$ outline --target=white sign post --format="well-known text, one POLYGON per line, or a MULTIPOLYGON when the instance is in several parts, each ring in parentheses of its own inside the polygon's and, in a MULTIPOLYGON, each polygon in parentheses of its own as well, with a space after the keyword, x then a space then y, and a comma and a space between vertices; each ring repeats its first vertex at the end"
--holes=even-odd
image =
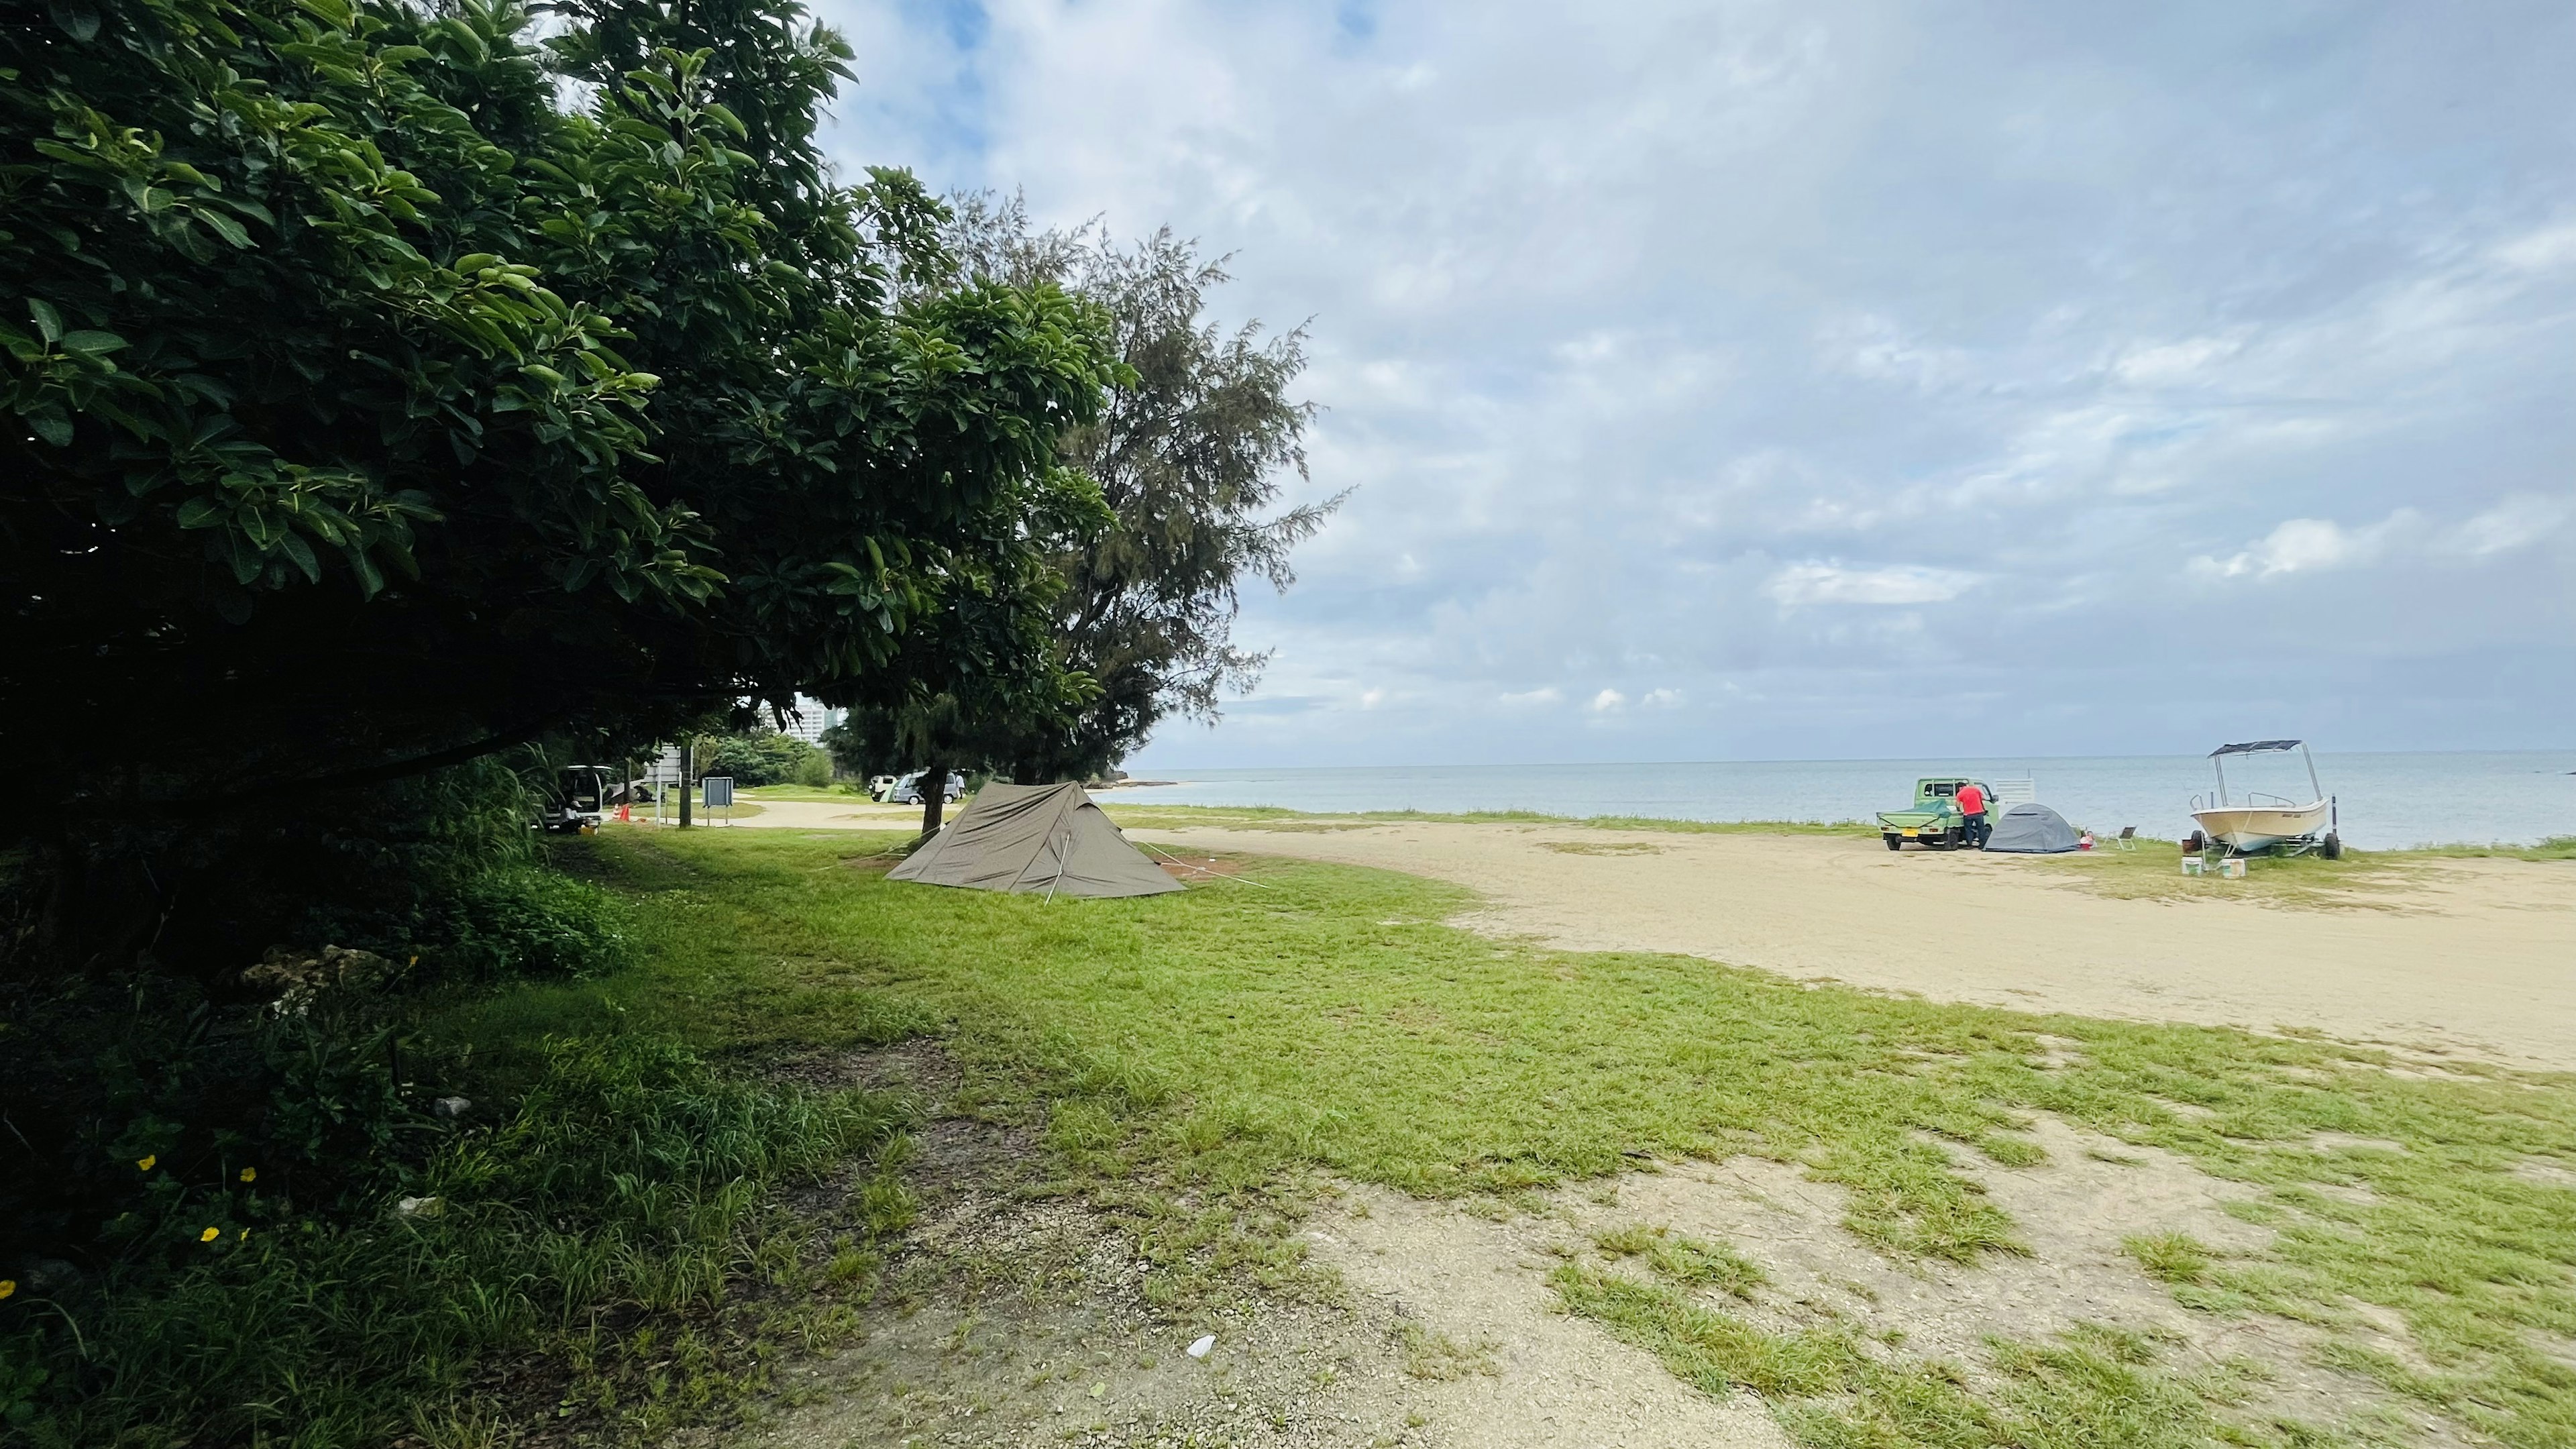
POLYGON ((665 823, 667 806, 671 799, 671 789, 676 786, 685 789, 685 776, 682 769, 678 749, 665 746, 649 766, 648 777, 652 788, 655 824, 665 823))

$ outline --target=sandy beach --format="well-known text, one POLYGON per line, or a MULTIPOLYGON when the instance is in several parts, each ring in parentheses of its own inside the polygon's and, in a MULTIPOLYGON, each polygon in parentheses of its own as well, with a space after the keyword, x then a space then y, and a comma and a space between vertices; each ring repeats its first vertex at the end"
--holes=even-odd
MULTIPOLYGON (((1179 849, 1296 857, 1404 871, 1467 886, 1485 901, 1460 924, 1573 949, 1669 952, 1937 999, 2119 1018, 2324 1032, 2342 1039, 2524 1067, 2576 1070, 2576 866, 2502 859, 2426 859, 2369 896, 2367 908, 2308 909, 2221 900, 2120 900, 2090 892, 2076 873, 2086 866, 1970 854, 1889 853, 1867 837, 1603 831, 1584 827, 1406 823, 1327 831, 1131 828, 1131 837, 1179 849)), ((885 829, 918 819, 917 809, 774 802, 746 826, 885 829)))

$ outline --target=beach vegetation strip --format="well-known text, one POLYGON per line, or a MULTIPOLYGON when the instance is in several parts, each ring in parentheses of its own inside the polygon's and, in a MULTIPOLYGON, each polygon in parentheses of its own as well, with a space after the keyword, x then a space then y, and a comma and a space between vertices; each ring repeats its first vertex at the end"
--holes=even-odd
MULTIPOLYGON (((1083 1193, 1136 1238, 1154 1302, 1184 1306, 1254 1286, 1314 1288, 1293 1233, 1317 1190, 1334 1177, 1519 1211, 1543 1210, 1546 1189, 1666 1160, 1752 1155, 1791 1164, 1848 1192, 1844 1229, 1889 1258, 1971 1264, 2028 1251, 2020 1227, 1979 1188, 1975 1173, 2042 1159, 2030 1126, 2044 1113, 2140 1149, 2161 1149, 2254 1193, 2233 1211, 2272 1229, 2269 1247, 2232 1256, 2143 1243, 2137 1255, 2199 1313, 2279 1315, 2317 1331, 2338 1366, 2479 1436, 2538 1447, 2576 1436, 2576 1379, 2561 1346, 2576 1335, 2576 1196, 2558 1175, 2576 1162, 2576 1079, 2452 1066, 2430 1077, 2359 1046, 2214 1029, 2037 1016, 1869 994, 1676 957, 1552 951, 1441 925, 1468 901, 1458 889, 1386 872, 1274 860, 1158 900, 1071 903, 904 886, 846 864, 860 840, 622 832, 596 842, 605 873, 631 889, 649 965, 596 983, 523 986, 485 1009, 566 1019, 587 1012, 681 1034, 709 1050, 778 1053, 883 1039, 893 1022, 933 1022, 982 1109, 1038 1125, 1063 1191, 1083 1193)), ((2020 1346, 2031 1374, 2148 1370, 2104 1342, 2020 1346)), ((1710 1276, 1707 1285, 1655 1280, 1702 1311, 1753 1281, 1708 1250, 1670 1243, 1663 1256, 1710 1276)))
POLYGON ((1558 827, 1685 834, 1757 834, 1840 835, 1876 839, 1877 827, 1864 822, 1807 820, 1709 821, 1633 815, 1564 816, 1520 809, 1455 812, 1392 810, 1348 812, 1307 812, 1277 807, 1124 803, 1111 798, 1103 801, 1104 808, 1121 827, 1160 830, 1203 828, 1301 833, 1342 831, 1410 824, 1453 824, 1558 827))
POLYGON ((2348 851, 2331 861, 2316 853, 2249 857, 2242 877, 2227 877, 2214 868, 2186 875, 2178 842, 2140 837, 2123 850, 2111 842, 2089 852, 2021 858, 2053 876, 2109 898, 2173 901, 2243 901, 2295 909, 2408 911, 2424 909, 2422 887, 2440 882, 2441 873, 2470 861, 2520 861, 2554 866, 2576 860, 2576 837, 2555 837, 2530 845, 2449 845, 2390 851, 2348 851))
POLYGON ((2051 878, 2111 899, 2171 901, 2234 901, 2305 910, 2402 910, 2422 908, 2418 889, 2445 858, 2429 852, 2346 852, 2340 860, 2328 860, 2314 854, 2248 859, 2244 876, 2230 877, 2211 867, 2198 874, 2183 873, 2184 854, 2177 842, 2139 838, 2128 850, 2105 846, 2088 852, 2014 858, 2051 878))

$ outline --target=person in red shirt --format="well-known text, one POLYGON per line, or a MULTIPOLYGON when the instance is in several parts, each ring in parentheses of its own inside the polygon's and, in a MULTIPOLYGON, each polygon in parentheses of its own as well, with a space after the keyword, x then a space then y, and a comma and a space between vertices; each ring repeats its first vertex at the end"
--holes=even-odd
POLYGON ((1988 836, 1987 817, 1987 801, 1983 789, 1973 781, 1962 785, 1957 792, 1956 801, 1964 817, 1966 843, 1973 847, 1982 849, 1988 836))

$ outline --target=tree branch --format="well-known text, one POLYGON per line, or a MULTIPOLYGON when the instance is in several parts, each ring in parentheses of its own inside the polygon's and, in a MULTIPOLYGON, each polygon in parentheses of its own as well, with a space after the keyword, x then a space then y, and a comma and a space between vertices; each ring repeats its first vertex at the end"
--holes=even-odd
POLYGON ((402 779, 480 758, 531 740, 556 722, 551 719, 537 719, 469 743, 384 764, 295 779, 271 780, 253 788, 189 800, 142 802, 142 808, 159 815, 196 816, 257 800, 267 793, 281 789, 321 791, 402 779))

